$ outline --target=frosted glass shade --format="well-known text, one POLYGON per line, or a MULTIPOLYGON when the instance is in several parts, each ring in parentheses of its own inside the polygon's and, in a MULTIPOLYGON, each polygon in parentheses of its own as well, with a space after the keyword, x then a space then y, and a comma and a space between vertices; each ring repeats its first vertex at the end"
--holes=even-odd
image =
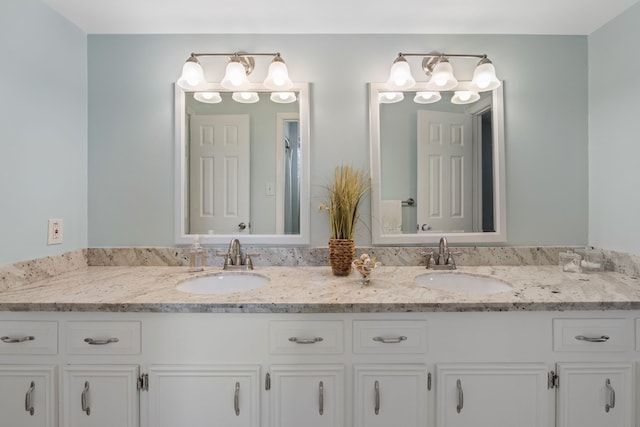
POLYGON ((442 99, 441 98, 441 94, 438 92, 417 92, 414 98, 414 102, 420 104, 428 104, 437 102, 442 99))
POLYGON ((255 103, 259 101, 259 97, 257 93, 258 92, 234 92, 232 95, 232 99, 240 103, 255 103))
POLYGON ((432 75, 427 85, 428 89, 436 91, 443 91, 450 90, 457 86, 458 82, 453 73, 453 69, 450 63, 445 58, 435 65, 432 71, 432 75))
POLYGON ((297 100, 296 96, 294 92, 273 92, 270 97, 271 101, 275 102, 276 103, 291 103, 296 101, 297 100))
POLYGON ((286 65, 283 61, 276 58, 271 63, 268 70, 268 74, 264 82, 264 86, 269 89, 277 91, 285 91, 291 88, 293 84, 290 79, 288 74, 288 70, 286 65))
POLYGON ((240 62, 232 60, 227 64, 225 76, 221 82, 221 85, 227 89, 235 91, 244 91, 249 88, 250 83, 247 77, 246 70, 244 66, 240 62))
POLYGON ((394 90, 405 90, 414 86, 416 82, 411 73, 409 65, 405 58, 398 58, 394 63, 391 68, 387 84, 388 88, 394 90))
POLYGON ((222 100, 221 96, 219 92, 198 92, 194 94, 194 99, 200 102, 213 104, 218 103, 220 103, 222 100))
POLYGON ((177 82, 178 86, 186 90, 193 90, 204 84, 205 80, 203 70, 197 59, 193 58, 192 60, 191 58, 183 65, 182 73, 177 82))
POLYGON ((493 90, 499 87, 501 83, 498 79, 495 72, 495 68, 490 61, 485 62, 481 61, 476 68, 473 75, 472 82, 473 87, 478 91, 488 91, 493 90))
POLYGON ((379 94, 379 102, 384 104, 384 103, 388 104, 395 103, 402 101, 404 98, 404 96, 402 92, 383 92, 379 94))
POLYGON ((467 104, 475 102, 480 99, 480 95, 474 91, 455 91, 454 95, 450 101, 454 104, 467 104))

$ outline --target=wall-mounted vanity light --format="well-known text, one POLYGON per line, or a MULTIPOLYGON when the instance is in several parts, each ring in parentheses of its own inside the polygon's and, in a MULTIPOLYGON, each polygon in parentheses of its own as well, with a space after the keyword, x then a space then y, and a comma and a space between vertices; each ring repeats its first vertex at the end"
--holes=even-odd
MULTIPOLYGON (((389 94, 395 94, 411 88, 417 83, 412 74, 406 57, 422 57, 422 68, 429 79, 426 84, 427 92, 417 92, 413 102, 426 104, 440 101, 440 91, 454 90, 455 94, 452 98, 451 103, 462 104, 473 103, 479 99, 479 92, 494 90, 501 84, 496 75, 495 68, 486 55, 434 53, 427 54, 399 53, 392 66, 387 83, 389 94), (453 68, 449 60, 451 58, 466 58, 475 60, 479 59, 470 82, 459 82, 455 76, 453 68)), ((399 102, 396 96, 385 97, 383 92, 380 96, 380 103, 386 103, 399 102)))
POLYGON ((297 101, 295 93, 287 91, 294 85, 289 77, 287 67, 279 53, 256 53, 237 52, 233 53, 192 53, 183 66, 182 74, 176 84, 187 91, 195 92, 194 97, 198 101, 208 103, 217 103, 222 101, 220 93, 207 90, 208 83, 205 78, 203 69, 198 58, 210 56, 222 56, 228 58, 225 74, 220 84, 224 88, 233 92, 232 98, 237 102, 246 103, 254 103, 259 101, 259 94, 254 91, 249 91, 251 84, 248 78, 255 66, 254 56, 272 56, 274 60, 270 63, 267 75, 263 83, 264 87, 272 91, 271 100, 280 103, 289 103, 297 101))

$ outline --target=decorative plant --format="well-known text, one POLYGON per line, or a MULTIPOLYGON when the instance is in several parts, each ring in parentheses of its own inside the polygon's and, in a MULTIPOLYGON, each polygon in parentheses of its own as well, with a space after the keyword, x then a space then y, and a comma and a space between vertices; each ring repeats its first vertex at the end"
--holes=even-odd
POLYGON ((335 167, 333 182, 328 188, 329 198, 328 204, 321 204, 320 208, 328 211, 329 215, 331 230, 331 238, 336 239, 353 239, 355 226, 359 218, 358 208, 361 201, 369 186, 368 179, 366 179, 362 171, 349 166, 342 166, 335 167))

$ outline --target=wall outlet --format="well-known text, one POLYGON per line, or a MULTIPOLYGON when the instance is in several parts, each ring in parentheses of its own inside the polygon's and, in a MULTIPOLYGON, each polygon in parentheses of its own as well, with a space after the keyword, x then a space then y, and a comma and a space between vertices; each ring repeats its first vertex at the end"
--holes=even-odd
POLYGON ((48 245, 60 244, 63 243, 63 219, 48 219, 48 245))

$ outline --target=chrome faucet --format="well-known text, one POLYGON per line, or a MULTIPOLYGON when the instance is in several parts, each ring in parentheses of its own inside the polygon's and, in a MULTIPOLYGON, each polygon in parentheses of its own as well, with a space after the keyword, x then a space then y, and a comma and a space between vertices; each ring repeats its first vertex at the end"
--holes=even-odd
POLYGON ((253 270, 253 266, 252 257, 256 257, 260 255, 256 253, 247 253, 243 257, 240 240, 234 237, 230 242, 229 247, 227 252, 218 252, 217 256, 224 256, 225 260, 223 266, 223 270, 253 270))
POLYGON ((441 237, 439 243, 437 255, 433 252, 423 252, 422 256, 428 256, 426 267, 427 269, 446 270, 451 270, 456 269, 456 264, 453 255, 459 255, 461 252, 453 252, 449 249, 447 240, 445 237, 441 237))

